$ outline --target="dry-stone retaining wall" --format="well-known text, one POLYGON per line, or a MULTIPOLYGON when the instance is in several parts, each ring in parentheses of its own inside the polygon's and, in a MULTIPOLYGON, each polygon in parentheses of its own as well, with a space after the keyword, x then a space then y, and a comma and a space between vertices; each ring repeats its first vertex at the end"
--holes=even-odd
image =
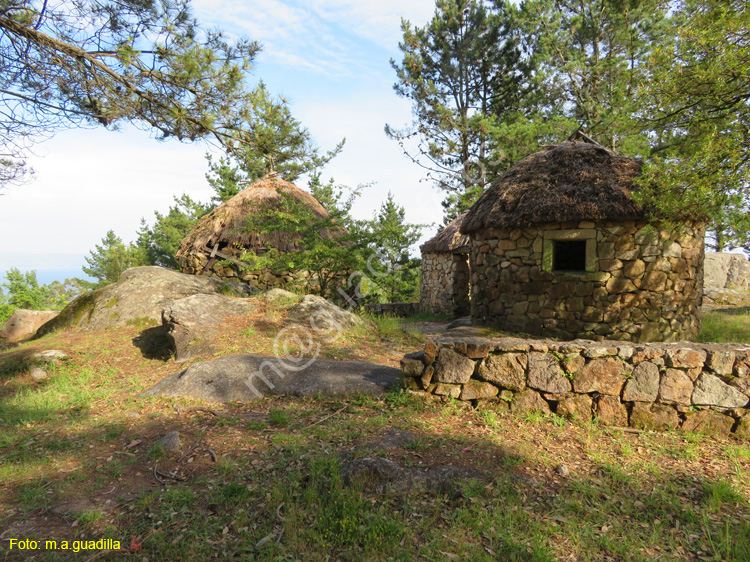
POLYGON ((643 429, 681 429, 718 434, 735 433, 750 439, 750 346, 686 343, 634 344, 627 342, 596 342, 585 340, 565 342, 511 338, 490 339, 478 338, 454 338, 428 343, 422 351, 406 355, 401 362, 406 388, 423 392, 443 400, 450 398, 477 403, 493 403, 494 407, 520 412, 535 411, 585 420, 598 419, 602 424, 643 429))
POLYGON ((478 322, 498 325, 505 329, 566 339, 580 338, 637 341, 671 341, 696 339, 700 329, 699 311, 701 303, 704 228, 684 226, 672 231, 660 231, 644 222, 625 221, 621 223, 603 222, 555 223, 527 229, 489 229, 472 233, 471 264, 471 317, 478 322), (574 273, 553 270, 552 251, 554 241, 586 241, 586 270, 574 273))
POLYGON ((460 316, 468 314, 469 310, 469 292, 470 274, 468 260, 468 256, 464 254, 438 253, 430 252, 422 255, 422 269, 420 287, 420 304, 423 311, 439 314, 449 314, 460 316))
POLYGON ((264 291, 276 288, 286 288, 299 283, 308 276, 308 272, 296 272, 276 271, 265 268, 259 270, 249 271, 243 270, 237 265, 221 258, 215 259, 209 268, 205 268, 212 259, 208 255, 200 253, 190 255, 180 265, 183 273, 215 277, 232 281, 240 281, 264 291))

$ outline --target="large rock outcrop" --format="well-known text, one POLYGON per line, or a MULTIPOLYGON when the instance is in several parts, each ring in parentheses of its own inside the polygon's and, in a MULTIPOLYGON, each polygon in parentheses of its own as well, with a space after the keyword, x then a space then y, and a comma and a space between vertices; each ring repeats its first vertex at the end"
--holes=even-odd
POLYGON ((182 371, 172 374, 138 396, 191 397, 219 403, 256 400, 268 395, 278 395, 311 396, 316 395, 344 397, 361 395, 383 395, 388 388, 401 384, 403 379, 400 370, 364 362, 343 362, 319 359, 314 356, 303 358, 282 358, 247 355, 232 355, 209 361, 197 363, 182 371))
POLYGON ((731 289, 711 288, 705 288, 704 295, 703 306, 709 308, 735 308, 750 307, 750 293, 731 289))
POLYGON ((162 311, 177 300, 200 294, 232 293, 238 296, 248 296, 256 291, 242 283, 232 283, 202 276, 190 275, 155 266, 133 268, 125 271, 118 282, 83 294, 74 299, 58 316, 45 324, 37 332, 37 337, 55 331, 75 328, 94 329, 123 326, 130 324, 146 326, 160 324, 162 317, 162 311))
POLYGON ((4 324, 0 330, 0 338, 8 342, 18 342, 32 337, 41 326, 58 315, 61 311, 44 311, 16 309, 4 324))
POLYGON ((314 331, 326 335, 334 336, 341 332, 364 327, 370 327, 371 323, 363 318, 339 307, 322 297, 314 295, 306 295, 301 301, 290 310, 286 318, 287 322, 302 325, 310 328, 314 331))
POLYGON ((717 289, 727 289, 744 292, 750 290, 750 263, 746 257, 741 254, 725 253, 707 253, 705 254, 704 267, 704 288, 717 289))
POLYGON ((197 294, 175 301, 162 311, 162 324, 174 347, 175 354, 174 358, 178 361, 183 361, 197 355, 214 352, 212 338, 218 325, 228 317, 249 315, 257 309, 257 304, 243 299, 239 299, 217 294, 197 294))

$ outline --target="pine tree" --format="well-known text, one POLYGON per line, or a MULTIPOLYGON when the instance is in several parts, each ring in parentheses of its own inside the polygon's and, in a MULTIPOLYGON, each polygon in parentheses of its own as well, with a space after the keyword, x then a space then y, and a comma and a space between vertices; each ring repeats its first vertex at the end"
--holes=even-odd
POLYGON ((98 280, 97 283, 91 284, 94 288, 118 281, 122 273, 129 268, 144 264, 139 259, 138 249, 131 244, 125 245, 120 237, 115 235, 114 231, 109 230, 100 245, 95 245, 95 249, 90 252, 90 256, 84 258, 89 267, 82 267, 85 274, 98 280))
POLYGON ((19 180, 26 172, 23 162, 30 142, 68 127, 91 126, 116 127, 118 123, 129 122, 154 130, 159 138, 175 137, 181 140, 193 140, 209 136, 226 147, 242 141, 234 135, 236 123, 249 120, 244 108, 250 106, 245 81, 259 47, 257 43, 244 39, 228 43, 219 31, 202 32, 191 14, 188 0, 86 0, 50 3, 36 0, 14 0, 0 2, 0 131, 1 156, 0 183, 19 180))
POLYGON ((487 8, 481 0, 437 0, 434 18, 424 27, 413 27, 409 21, 402 20, 403 41, 398 45, 404 55, 401 63, 390 61, 399 78, 394 87, 397 94, 411 101, 414 120, 411 126, 399 131, 386 125, 386 135, 400 143, 408 157, 427 171, 427 177, 433 180, 436 187, 449 193, 444 204, 450 217, 463 210, 479 196, 485 187, 508 164, 492 145, 490 131, 505 113, 515 111, 531 69, 522 51, 521 40, 515 21, 516 9, 509 2, 497 1, 493 8, 487 8), (412 138, 417 140, 417 147, 411 151, 412 138))
POLYGON ((210 170, 206 177, 216 193, 213 202, 220 203, 234 196, 249 183, 263 177, 268 173, 275 172, 285 180, 293 183, 302 175, 314 172, 326 164, 342 150, 344 139, 332 150, 322 154, 314 143, 310 133, 292 114, 287 101, 283 98, 274 99, 262 81, 252 92, 246 120, 237 136, 239 140, 230 146, 228 153, 215 162, 211 156, 207 155, 210 170))
POLYGON ((405 209, 394 201, 393 195, 389 192, 387 199, 381 206, 375 218, 369 225, 370 246, 378 259, 378 266, 367 276, 376 285, 375 298, 382 296, 386 302, 412 302, 418 298, 419 282, 421 261, 410 256, 414 244, 420 239, 422 229, 428 225, 407 224, 405 217, 405 209))
POLYGON ((314 173, 307 184, 311 194, 335 220, 344 226, 349 229, 356 228, 356 222, 351 216, 350 212, 355 201, 361 194, 363 189, 367 188, 371 184, 361 184, 354 188, 343 185, 337 185, 332 177, 327 183, 323 183, 320 178, 320 173, 314 173))
POLYGON ((274 205, 262 208, 248 218, 243 228, 262 236, 280 232, 295 240, 296 248, 283 252, 273 248, 260 254, 251 249, 244 251, 239 258, 249 270, 271 269, 299 274, 299 288, 309 293, 314 293, 330 298, 337 298, 341 296, 339 289, 345 282, 345 276, 361 268, 365 259, 365 247, 361 242, 359 230, 353 231, 343 227, 340 212, 334 211, 325 217, 319 217, 311 208, 288 193, 280 192, 280 198, 274 205))
POLYGON ((134 261, 146 265, 153 265, 176 269, 180 269, 175 256, 184 238, 195 226, 199 219, 214 207, 193 200, 186 193, 181 196, 174 198, 175 203, 165 215, 155 211, 155 220, 153 226, 148 226, 143 218, 135 246, 139 256, 134 261))
POLYGON ((524 30, 535 35, 535 54, 538 66, 538 82, 550 104, 571 118, 588 133, 610 149, 629 154, 644 154, 649 150, 646 138, 634 134, 631 121, 637 110, 636 92, 640 84, 649 80, 648 58, 650 53, 661 45, 668 44, 673 38, 669 20, 661 9, 659 0, 594 0, 583 2, 572 0, 533 0, 524 5, 524 30))
POLYGON ((50 307, 50 289, 46 286, 38 284, 36 271, 32 270, 22 274, 17 268, 11 268, 6 274, 6 282, 3 286, 7 289, 8 295, 7 300, 7 304, 15 308, 34 310, 44 310, 50 307))
POLYGON ((696 219, 708 221, 718 248, 748 246, 748 174, 750 170, 750 63, 750 9, 746 2, 715 0, 682 0, 669 5, 674 12, 676 42, 654 50, 649 61, 653 70, 653 80, 643 84, 638 93, 641 104, 641 126, 648 131, 655 131, 652 156, 646 168, 637 197, 659 217, 675 221, 696 219))

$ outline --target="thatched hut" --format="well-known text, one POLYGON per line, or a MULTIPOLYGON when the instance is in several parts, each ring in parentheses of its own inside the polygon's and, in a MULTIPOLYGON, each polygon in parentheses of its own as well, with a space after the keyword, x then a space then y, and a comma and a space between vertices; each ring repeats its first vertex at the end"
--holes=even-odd
POLYGON ((467 213, 460 230, 471 238, 470 264, 472 275, 471 315, 475 321, 533 334, 547 334, 565 338, 616 339, 635 341, 667 341, 696 338, 700 328, 704 227, 700 224, 684 224, 667 231, 648 221, 644 211, 629 196, 641 168, 639 162, 615 154, 594 143, 568 141, 532 155, 515 165, 487 190, 467 213))
POLYGON ((455 316, 462 316, 469 313, 469 295, 470 273, 468 260, 469 256, 470 241, 467 235, 459 232, 465 213, 451 222, 437 235, 420 246, 422 261, 420 288, 420 310, 437 314, 451 314, 455 316))
MULTIPOLYGON (((176 255, 181 271, 192 274, 213 276, 242 281, 264 290, 275 287, 282 287, 296 281, 297 277, 307 275, 280 271, 263 270, 247 271, 246 266, 238 259, 243 250, 251 249, 260 255, 272 248, 282 252, 289 252, 299 249, 299 238, 292 233, 279 231, 263 234, 245 228, 248 217, 256 214, 261 209, 272 207, 280 202, 282 194, 288 195, 308 208, 317 218, 326 218, 329 214, 313 196, 272 173, 256 181, 200 219, 191 233, 184 238, 176 255)), ((325 231, 321 234, 326 237, 334 237, 331 232, 325 231)))

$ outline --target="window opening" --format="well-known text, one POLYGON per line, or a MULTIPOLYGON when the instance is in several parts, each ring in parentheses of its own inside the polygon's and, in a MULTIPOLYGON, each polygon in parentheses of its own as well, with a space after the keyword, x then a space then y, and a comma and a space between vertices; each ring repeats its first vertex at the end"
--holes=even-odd
POLYGON ((586 268, 586 240, 575 240, 571 241, 555 240, 553 248, 553 270, 560 271, 576 271, 585 272, 586 268))

